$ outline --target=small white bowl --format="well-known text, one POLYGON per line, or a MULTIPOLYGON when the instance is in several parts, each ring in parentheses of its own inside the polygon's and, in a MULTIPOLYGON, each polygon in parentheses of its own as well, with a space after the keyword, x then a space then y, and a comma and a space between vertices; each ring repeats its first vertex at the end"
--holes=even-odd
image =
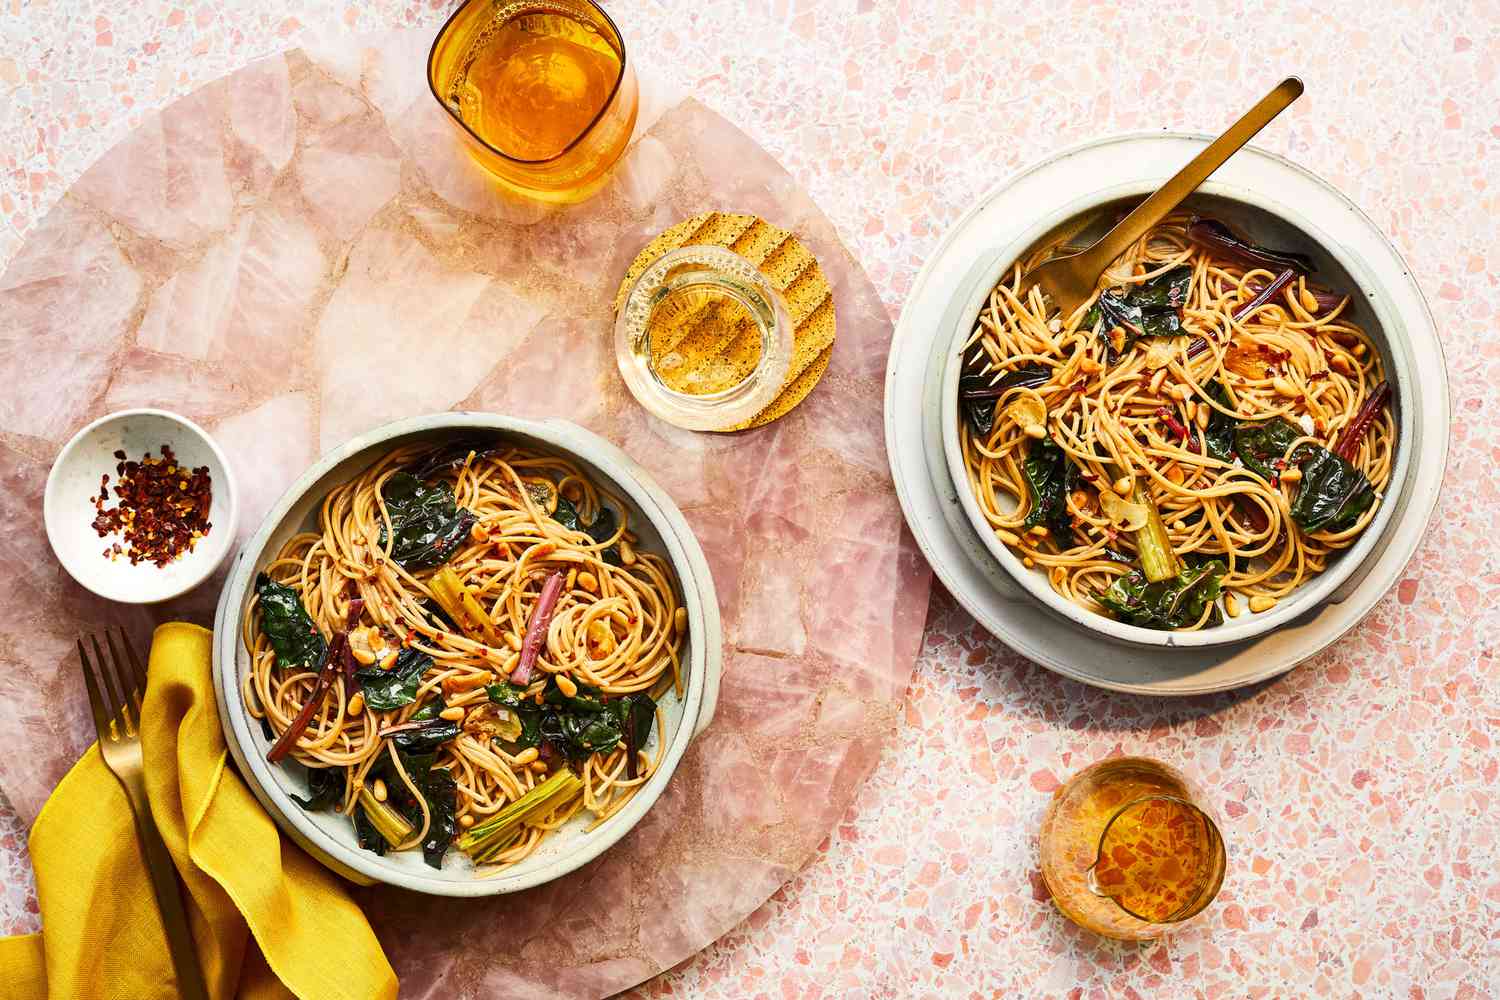
POLYGON ((233 546, 236 524, 235 483, 224 455, 206 432, 185 417, 158 409, 132 409, 106 415, 80 430, 62 449, 49 472, 44 495, 44 520, 50 546, 65 569, 78 583, 103 598, 124 603, 143 604, 169 600, 197 586, 220 566, 233 546), (145 561, 132 565, 127 556, 107 557, 103 551, 119 539, 119 535, 100 536, 92 525, 97 515, 93 500, 100 494, 101 476, 109 475, 109 504, 116 503, 114 488, 118 481, 116 451, 123 451, 129 459, 138 461, 147 452, 159 456, 163 444, 170 446, 181 464, 188 468, 207 467, 211 480, 210 531, 190 550, 162 568, 145 561))

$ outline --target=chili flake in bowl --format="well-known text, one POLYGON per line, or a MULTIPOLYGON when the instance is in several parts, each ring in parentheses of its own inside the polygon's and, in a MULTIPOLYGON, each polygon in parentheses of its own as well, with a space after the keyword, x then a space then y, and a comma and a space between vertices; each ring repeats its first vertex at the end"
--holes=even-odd
POLYGON ((205 431, 186 418, 162 410, 138 409, 108 415, 79 431, 60 452, 47 479, 43 513, 50 544, 65 569, 83 586, 105 598, 130 603, 155 603, 184 593, 215 572, 233 545, 235 521, 234 482, 222 452, 205 431))

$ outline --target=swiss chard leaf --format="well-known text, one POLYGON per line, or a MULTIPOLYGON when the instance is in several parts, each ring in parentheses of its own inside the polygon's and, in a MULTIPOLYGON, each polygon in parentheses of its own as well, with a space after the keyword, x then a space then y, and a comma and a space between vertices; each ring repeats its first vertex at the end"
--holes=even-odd
POLYGON ((426 481, 442 473, 460 467, 472 451, 477 459, 492 455, 500 449, 498 443, 490 438, 480 437, 464 437, 435 448, 409 465, 406 470, 416 479, 426 481))
POLYGON ((262 628, 275 652, 278 665, 284 670, 314 670, 328 645, 303 607, 295 591, 274 581, 265 572, 257 575, 256 588, 262 613, 262 628))
POLYGON ((571 761, 579 762, 596 752, 610 750, 619 743, 623 736, 620 717, 614 711, 603 711, 595 713, 546 712, 542 715, 540 727, 541 737, 557 746, 571 761))
MULTIPOLYGON (((398 472, 383 483, 382 492, 390 518, 394 538, 391 549, 392 559, 409 571, 436 567, 447 561, 467 537, 477 518, 472 512, 456 506, 452 491, 443 483, 427 484, 406 472, 398 472)), ((379 542, 382 546, 386 545, 386 531, 382 521, 379 542)))
POLYGON ((1291 516, 1304 531, 1341 531, 1353 526, 1374 502, 1375 496, 1372 485, 1366 476, 1343 458, 1325 448, 1309 446, 1301 465, 1302 479, 1297 495, 1291 506, 1291 516))
POLYGON ((1287 450, 1297 438, 1303 436, 1303 432, 1296 426, 1280 417, 1264 421, 1239 423, 1234 434, 1234 448, 1244 465, 1268 481, 1276 477, 1279 471, 1273 463, 1283 458, 1287 450))
POLYGON ((432 664, 431 658, 413 647, 408 647, 400 651, 394 664, 387 670, 374 665, 357 671, 355 677, 364 693, 365 703, 372 708, 381 711, 393 710, 414 702, 424 673, 432 664))
POLYGON ((515 711, 525 707, 535 707, 534 702, 526 701, 523 688, 503 680, 485 687, 489 700, 493 703, 515 711))
POLYGON ((1100 334, 1106 337, 1116 325, 1124 330, 1124 341, 1120 344, 1110 343, 1112 355, 1124 354, 1142 337, 1164 336, 1169 337, 1184 335, 1180 313, 1187 299, 1193 272, 1191 266, 1183 265, 1172 269, 1142 284, 1111 289, 1101 294, 1094 307, 1085 317, 1085 324, 1092 325, 1090 321, 1102 318, 1105 322, 1100 334))
MULTIPOLYGON (((1211 408, 1208 427, 1202 432, 1208 455, 1223 462, 1231 461, 1235 450, 1234 441, 1238 421, 1216 409, 1211 408)), ((1218 381, 1213 381, 1206 386, 1209 396, 1227 409, 1234 409, 1224 388, 1218 381)))
POLYGON ((346 782, 344 769, 340 767, 328 767, 326 768, 306 768, 306 774, 309 792, 307 797, 293 795, 289 796, 305 809, 311 811, 322 810, 342 801, 345 793, 346 782))
POLYGON ((456 721, 435 719, 423 723, 418 727, 394 733, 390 738, 399 750, 408 754, 418 755, 432 753, 443 744, 456 738, 462 730, 456 721))
POLYGON ((421 787, 428 806, 429 826, 422 845, 424 860, 431 867, 441 869, 444 856, 452 844, 457 832, 457 784, 451 773, 446 768, 434 768, 429 770, 421 787))
POLYGON ((1030 489, 1032 505, 1024 523, 1028 529, 1040 525, 1047 527, 1060 546, 1066 548, 1071 544, 1072 536, 1071 521, 1067 511, 1066 499, 1072 477, 1072 467, 1065 452, 1049 438, 1042 438, 1031 442, 1023 468, 1030 489))
POLYGON ((585 684, 576 683, 577 693, 571 696, 564 694, 553 680, 544 691, 543 698, 545 703, 565 711, 593 714, 605 711, 606 705, 597 689, 585 684))
MULTIPOLYGON (((603 543, 613 537, 617 529, 618 522, 613 510, 602 506, 591 523, 584 524, 576 507, 566 498, 559 495, 556 509, 552 516, 554 520, 571 530, 584 532, 597 543, 603 543)), ((601 559, 608 564, 618 566, 622 564, 617 544, 601 552, 601 559)))
POLYGON ((446 704, 440 699, 435 699, 429 701, 411 715, 407 721, 426 721, 438 718, 440 712, 446 708, 446 704))
POLYGON ((970 374, 961 377, 959 388, 960 409, 973 430, 982 437, 990 435, 994 427, 996 401, 1009 390, 1019 387, 1038 387, 1050 381, 1052 371, 1044 366, 1032 364, 1009 370, 991 384, 992 375, 970 374))
POLYGON ((1196 623, 1203 615, 1208 606, 1217 600, 1225 567, 1219 560, 1211 560, 1184 569, 1174 578, 1151 583, 1139 569, 1117 578, 1108 589, 1097 595, 1097 599, 1121 621, 1143 627, 1164 630, 1182 628, 1196 623))
POLYGON ((363 808, 354 808, 352 816, 358 844, 362 849, 370 851, 379 856, 384 856, 389 845, 367 816, 363 808))
POLYGON ((648 740, 655 718, 655 702, 643 692, 626 696, 615 703, 620 714, 627 757, 627 776, 631 779, 638 777, 638 753, 648 740))

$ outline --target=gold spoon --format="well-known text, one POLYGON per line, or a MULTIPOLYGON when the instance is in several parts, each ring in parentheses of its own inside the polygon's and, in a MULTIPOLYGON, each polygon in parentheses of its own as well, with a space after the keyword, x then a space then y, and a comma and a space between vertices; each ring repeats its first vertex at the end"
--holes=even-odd
POLYGON ((1219 167, 1303 93, 1303 83, 1296 77, 1288 77, 1093 245, 1081 252, 1048 260, 1028 271, 1022 278, 1022 286, 1038 285, 1067 318, 1094 294, 1100 276, 1129 247, 1179 205, 1219 167))

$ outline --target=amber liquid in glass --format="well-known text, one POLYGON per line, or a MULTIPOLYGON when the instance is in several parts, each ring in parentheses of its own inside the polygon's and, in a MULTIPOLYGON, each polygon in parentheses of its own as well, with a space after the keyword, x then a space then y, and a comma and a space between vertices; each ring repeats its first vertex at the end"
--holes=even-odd
POLYGON ((490 145, 516 160, 537 161, 555 158, 586 132, 607 103, 620 76, 622 57, 595 27, 557 11, 533 9, 490 26, 476 36, 453 83, 452 99, 462 120, 490 145))
POLYGON ((706 395, 724 392, 742 383, 754 370, 761 356, 759 330, 748 308, 740 300, 709 283, 693 284, 663 296, 654 306, 646 327, 652 367, 663 384, 674 391, 691 395, 706 395))
POLYGON ((1161 935, 1171 923, 1200 911, 1217 892, 1224 873, 1224 851, 1217 829, 1191 802, 1191 791, 1177 772, 1144 757, 1104 761, 1082 771, 1057 792, 1044 820, 1041 833, 1042 872, 1057 906, 1070 919, 1091 931, 1115 938, 1144 939, 1161 935))

